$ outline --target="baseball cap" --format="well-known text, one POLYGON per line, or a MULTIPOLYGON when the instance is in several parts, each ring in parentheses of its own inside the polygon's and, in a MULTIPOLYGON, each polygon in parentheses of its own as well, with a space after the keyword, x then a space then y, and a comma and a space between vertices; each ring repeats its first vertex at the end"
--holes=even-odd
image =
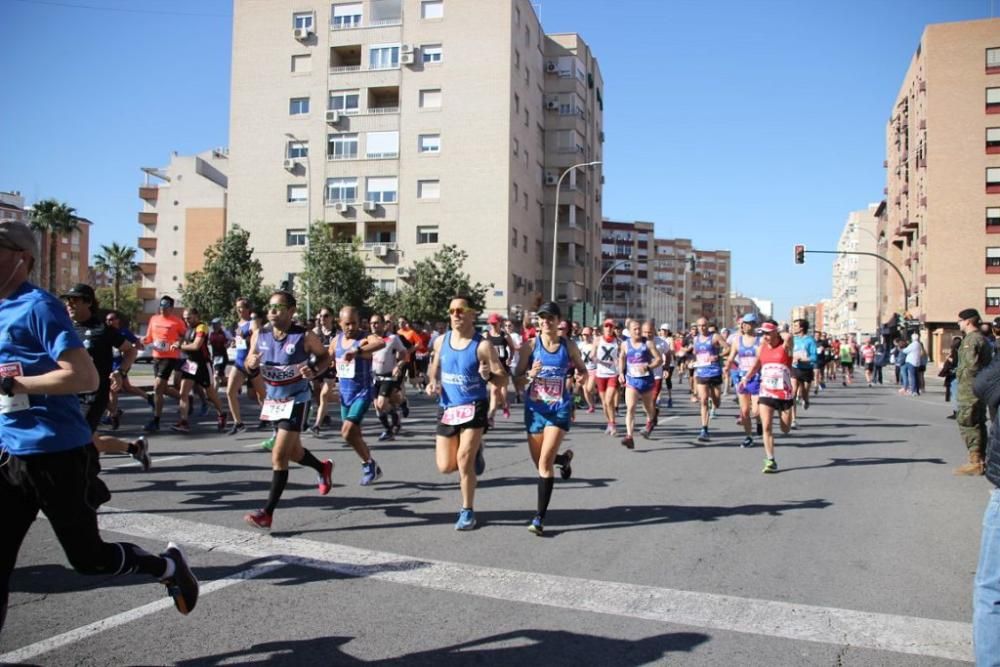
POLYGON ((659 327, 659 330, 663 330, 668 331, 670 330, 670 325, 666 323, 662 323, 659 327))
POLYGON ((222 322, 221 318, 214 318, 211 320, 211 324, 214 325, 218 324, 222 324, 222 322))
POLYGON ((79 283, 60 295, 63 298, 73 297, 86 299, 92 303, 96 301, 96 296, 92 287, 85 284, 79 283))
POLYGON ((760 327, 762 331, 768 333, 776 331, 777 327, 775 323, 771 322, 764 322, 760 327))
POLYGON ((741 322, 746 323, 755 323, 758 321, 756 315, 752 313, 747 313, 741 318, 741 322))
POLYGON ((966 308, 959 312, 958 315, 959 319, 965 320, 966 319, 979 319, 980 315, 977 309, 973 308, 966 308))
POLYGON ((35 258, 38 254, 37 246, 34 234, 28 225, 19 221, 5 220, 0 223, 0 244, 5 245, 12 246, 17 249, 28 252, 35 258))
POLYGON ((489 324, 497 324, 501 322, 501 317, 496 313, 491 313, 487 320, 489 324))
POLYGON ((549 301, 540 305, 537 311, 538 315, 547 314, 556 317, 561 317, 561 311, 558 305, 554 302, 549 301))

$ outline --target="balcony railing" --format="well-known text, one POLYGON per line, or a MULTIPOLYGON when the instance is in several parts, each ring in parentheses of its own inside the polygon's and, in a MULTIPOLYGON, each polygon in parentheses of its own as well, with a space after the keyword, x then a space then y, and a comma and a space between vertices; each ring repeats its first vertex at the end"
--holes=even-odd
POLYGON ((401 17, 395 17, 391 18, 377 19, 370 21, 369 25, 372 27, 388 27, 401 25, 402 21, 401 17))
POLYGON ((353 152, 338 154, 328 154, 326 158, 330 161, 345 160, 354 160, 358 159, 358 155, 357 150, 353 152))
POLYGON ((398 151, 394 152, 366 152, 366 159, 397 159, 399 155, 398 151))
POLYGON ((157 247, 157 237, 140 237, 137 242, 138 247, 144 250, 155 250, 157 247))
POLYGON ((392 114, 399 113, 400 109, 399 106, 385 106, 381 107, 370 107, 367 109, 367 113, 373 115, 377 115, 392 114))
POLYGON ((398 61, 394 63, 369 65, 367 69, 371 71, 396 70, 400 69, 400 64, 398 61))
POLYGON ((328 69, 331 74, 341 73, 356 72, 361 70, 360 64, 358 65, 350 65, 332 66, 328 69))
POLYGON ((144 200, 151 201, 156 201, 158 196, 158 186, 139 186, 139 197, 144 200))
POLYGON ((158 216, 157 212, 138 212, 138 223, 149 226, 153 226, 157 224, 158 216))
POLYGON ((156 263, 152 262, 146 262, 138 264, 140 270, 143 274, 148 276, 155 275, 156 271, 156 263))

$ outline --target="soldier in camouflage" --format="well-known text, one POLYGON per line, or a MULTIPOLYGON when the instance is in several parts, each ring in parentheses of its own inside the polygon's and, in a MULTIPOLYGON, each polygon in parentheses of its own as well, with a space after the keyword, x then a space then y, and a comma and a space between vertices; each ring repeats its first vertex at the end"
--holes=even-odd
POLYGON ((987 440, 986 411, 984 402, 976 396, 973 390, 975 379, 979 372, 989 364, 992 358, 992 344, 979 332, 980 316, 977 310, 970 308, 960 311, 958 323, 964 335, 958 351, 957 382, 957 422, 968 452, 968 463, 955 469, 955 475, 982 475, 984 471, 985 448, 987 440))

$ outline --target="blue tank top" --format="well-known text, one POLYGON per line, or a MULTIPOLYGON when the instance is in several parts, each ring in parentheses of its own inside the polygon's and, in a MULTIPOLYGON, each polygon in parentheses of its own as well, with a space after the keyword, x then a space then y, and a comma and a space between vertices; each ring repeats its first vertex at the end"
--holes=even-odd
MULTIPOLYGON (((738 372, 741 378, 746 375, 754 363, 757 353, 757 349, 760 343, 760 337, 756 337, 753 344, 745 347, 743 343, 744 337, 740 334, 737 339, 738 348, 737 353, 738 372)), ((758 371, 750 380, 754 379, 759 375, 758 371)))
POLYGON ((653 386, 654 378, 649 366, 653 359, 646 340, 643 338, 637 347, 633 345, 631 338, 625 340, 626 350, 626 367, 625 372, 627 385, 644 392, 653 386))
POLYGON ((446 409, 453 406, 462 405, 488 399, 486 381, 479 375, 479 362, 477 356, 477 348, 483 337, 478 331, 474 333, 471 341, 464 350, 455 350, 451 344, 452 331, 448 331, 444 336, 441 348, 441 389, 440 406, 446 409))
POLYGON ((702 378, 721 377, 721 369, 718 363, 712 361, 711 357, 718 356, 719 352, 718 346, 714 343, 714 336, 704 337, 696 336, 694 341, 695 369, 695 375, 702 378))
POLYGON ((243 323, 238 324, 236 328, 236 337, 237 335, 235 358, 234 362, 238 367, 242 368, 248 353, 248 349, 252 333, 251 328, 252 321, 248 321, 243 323))
POLYGON ((560 336, 558 350, 550 353, 544 346, 540 337, 536 338, 528 368, 532 367, 535 361, 541 361, 542 368, 528 390, 525 399, 526 408, 543 413, 555 413, 569 410, 571 403, 571 397, 567 388, 565 379, 572 366, 566 340, 560 336))
POLYGON ((344 333, 336 335, 335 360, 341 401, 342 405, 351 405, 356 400, 370 400, 373 383, 371 358, 363 358, 360 353, 356 353, 350 362, 344 360, 344 355, 351 350, 358 351, 361 338, 353 339, 353 345, 344 348, 344 333))
POLYGON ((257 348, 261 356, 260 373, 266 384, 266 397, 273 399, 284 399, 293 398, 295 403, 303 403, 311 400, 310 382, 301 376, 301 369, 308 363, 310 355, 305 349, 304 342, 306 331, 302 328, 294 324, 282 340, 276 340, 271 329, 263 330, 258 333, 257 348))

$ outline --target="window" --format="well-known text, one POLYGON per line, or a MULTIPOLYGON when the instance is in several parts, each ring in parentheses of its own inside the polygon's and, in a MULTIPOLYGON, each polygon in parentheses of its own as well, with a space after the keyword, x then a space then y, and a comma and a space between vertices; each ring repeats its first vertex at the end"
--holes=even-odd
POLYGON ((530 123, 530 112, 526 107, 524 114, 524 123, 525 127, 528 127, 530 123))
POLYGON ((359 91, 355 90, 340 90, 330 92, 328 104, 328 109, 338 111, 344 114, 356 114, 359 110, 359 91))
POLYGON ((344 29, 360 27, 362 19, 362 3, 352 3, 348 4, 333 5, 332 12, 331 27, 334 29, 344 29))
POLYGON ((312 12, 300 12, 293 14, 293 28, 314 31, 314 16, 312 12))
POLYGON ((1000 194, 1000 168, 986 168, 986 189, 987 193, 996 194, 1000 194))
POLYGON ((417 244, 434 244, 438 243, 438 226, 434 225, 435 226, 417 226, 417 244))
POLYGON ((287 203, 298 203, 307 201, 307 185, 287 185, 287 203))
POLYGON ((535 244, 536 254, 536 259, 540 264, 543 260, 543 244, 541 240, 536 240, 535 244))
POLYGON ((286 229, 286 246, 305 246, 307 243, 307 234, 305 229, 286 229))
POLYGON ((306 73, 312 71, 312 65, 311 56, 307 54, 303 55, 293 55, 291 58, 291 73, 306 73))
POLYGON ((994 153, 1000 153, 1000 127, 986 128, 986 152, 991 154, 994 153))
POLYGON ((518 156, 519 152, 519 142, 517 138, 513 138, 512 141, 512 152, 514 157, 518 156))
POLYGON ((380 279, 375 281, 376 288, 390 294, 396 293, 397 289, 396 283, 395 279, 380 279))
POLYGON ((992 273, 1000 273, 1000 247, 988 247, 986 250, 986 264, 987 272, 992 273))
POLYGON ((394 227, 388 229, 382 228, 369 231, 366 243, 385 244, 395 243, 396 240, 394 227))
POLYGON ((419 180, 417 183, 417 198, 423 200, 436 200, 440 198, 440 180, 419 180))
POLYGON ((390 131, 388 132, 369 132, 366 136, 366 157, 370 159, 390 159, 398 157, 399 151, 399 131, 390 131))
POLYGON ((358 154, 358 133, 343 133, 341 134, 332 134, 328 135, 327 157, 331 160, 337 160, 356 159, 358 154))
POLYGON ((519 51, 515 49, 514 54, 514 64, 515 68, 519 68, 520 66, 520 55, 519 51))
POLYGON ((986 287, 986 312, 989 314, 1000 314, 1000 287, 986 287))
POLYGON ((421 5, 421 19, 439 19, 443 18, 443 0, 422 0, 421 5))
POLYGON ((428 44, 421 46, 420 51, 422 57, 422 61, 426 64, 431 63, 441 63, 443 53, 441 44, 428 44))
POLYGON ((436 154, 440 152, 440 134, 423 134, 418 136, 418 153, 431 153, 436 154))
POLYGON ((512 247, 517 248, 519 237, 518 231, 512 227, 511 243, 512 247))
POLYGON ((368 177, 365 197, 366 201, 371 201, 384 204, 397 202, 397 198, 398 180, 396 176, 390 177, 368 177))
POLYGON ((352 203, 357 201, 357 178, 328 178, 326 184, 326 201, 329 203, 352 203))
POLYGON ((427 89, 419 91, 419 104, 420 108, 440 108, 442 105, 442 93, 441 89, 427 89))
POLYGON ((519 114, 520 112, 520 100, 519 95, 515 93, 514 96, 514 106, 515 114, 519 114))
POLYGON ((514 8, 515 14, 515 25, 520 25, 521 16, 520 11, 521 10, 517 7, 514 8))
POLYGON ((287 157, 292 159, 299 158, 306 158, 308 155, 308 142, 302 141, 304 142, 289 141, 287 147, 287 157))
POLYGON ((519 199, 519 188, 517 184, 518 183, 513 183, 512 189, 513 195, 513 201, 516 205, 519 199))
POLYGON ((369 68, 374 70, 399 68, 399 58, 400 46, 396 44, 394 45, 373 45, 369 47, 369 68))
POLYGON ((525 253, 529 252, 528 251, 528 238, 527 236, 522 234, 522 251, 525 253))
POLYGON ((986 88, 986 113, 1000 113, 1000 87, 986 88))
POLYGON ((1000 47, 986 49, 986 71, 989 73, 1000 73, 1000 47))
POLYGON ((987 231, 995 233, 1000 233, 1000 207, 988 207, 986 210, 986 223, 987 231))
POLYGON ((309 100, 308 96, 303 98, 291 98, 290 101, 289 113, 293 116, 298 115, 307 115, 309 112, 309 100))

